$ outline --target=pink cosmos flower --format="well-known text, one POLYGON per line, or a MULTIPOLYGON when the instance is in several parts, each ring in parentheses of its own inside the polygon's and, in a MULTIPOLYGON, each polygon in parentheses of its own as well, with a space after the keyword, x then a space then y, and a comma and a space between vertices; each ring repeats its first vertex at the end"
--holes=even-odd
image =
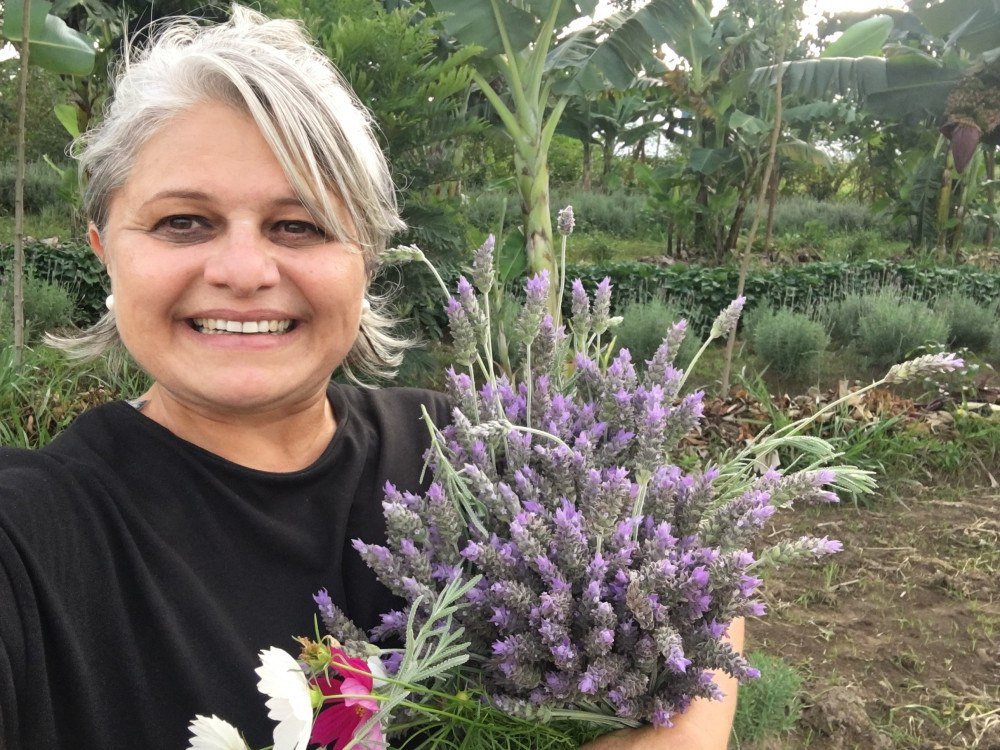
MULTIPOLYGON (((342 679, 323 674, 313 680, 314 685, 326 696, 348 696, 321 710, 313 725, 310 742, 326 746, 331 750, 342 750, 352 740, 359 729, 379 710, 378 701, 364 696, 371 695, 376 678, 386 676, 377 656, 370 657, 368 661, 348 656, 341 648, 331 648, 331 657, 330 667, 342 675, 342 679)), ((363 750, 380 750, 386 747, 381 725, 377 724, 355 745, 363 750)))

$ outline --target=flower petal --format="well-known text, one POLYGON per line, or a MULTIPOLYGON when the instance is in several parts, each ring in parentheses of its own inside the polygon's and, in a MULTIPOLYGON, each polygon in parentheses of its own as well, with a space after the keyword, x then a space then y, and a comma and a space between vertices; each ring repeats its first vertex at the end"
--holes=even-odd
POLYGON ((273 750, 305 750, 308 744, 313 716, 310 688, 302 668, 292 656, 283 650, 273 647, 260 653, 261 665, 256 671, 259 677, 258 690, 271 697, 266 701, 270 718, 279 722, 273 733, 274 743, 273 750))
POLYGON ((237 729, 227 722, 214 715, 210 717, 198 715, 189 726, 192 736, 187 750, 248 750, 247 746, 241 737, 237 729))
POLYGON ((343 737, 349 741, 361 720, 357 712, 343 704, 338 704, 322 711, 313 725, 310 742, 327 745, 343 737))

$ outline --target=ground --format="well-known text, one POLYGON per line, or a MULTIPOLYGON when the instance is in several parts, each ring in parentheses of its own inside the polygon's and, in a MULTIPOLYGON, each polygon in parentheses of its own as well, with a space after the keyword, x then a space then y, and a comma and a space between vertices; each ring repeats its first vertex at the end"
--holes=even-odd
POLYGON ((809 747, 817 750, 974 748, 1000 750, 1000 492, 991 476, 982 486, 960 489, 911 485, 900 499, 880 499, 863 506, 807 508, 776 517, 772 538, 797 537, 807 532, 843 540, 845 550, 817 565, 776 573, 766 582, 765 595, 770 611, 766 618, 748 623, 748 647, 783 657, 801 672, 805 690, 803 714, 792 735, 754 746, 756 750, 786 750, 809 747))

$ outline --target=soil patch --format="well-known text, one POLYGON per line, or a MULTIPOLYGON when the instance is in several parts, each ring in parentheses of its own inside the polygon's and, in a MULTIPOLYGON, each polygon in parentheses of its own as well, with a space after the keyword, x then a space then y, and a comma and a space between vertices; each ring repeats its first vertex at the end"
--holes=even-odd
POLYGON ((780 571, 764 584, 769 616, 748 624, 748 647, 786 658, 803 674, 806 707, 795 733, 766 748, 905 748, 919 750, 962 748, 1000 749, 1000 491, 983 489, 962 492, 919 488, 901 501, 882 501, 870 507, 832 507, 801 509, 778 517, 771 538, 796 538, 806 533, 831 536, 844 542, 844 551, 815 565, 780 571))

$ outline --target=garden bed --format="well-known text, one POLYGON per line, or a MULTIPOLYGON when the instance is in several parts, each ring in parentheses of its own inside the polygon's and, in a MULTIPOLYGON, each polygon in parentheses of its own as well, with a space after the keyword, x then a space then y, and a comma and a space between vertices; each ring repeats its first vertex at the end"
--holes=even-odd
POLYGON ((912 482, 905 498, 871 507, 818 507, 776 517, 771 536, 794 538, 805 533, 827 534, 844 542, 844 550, 824 565, 811 568, 800 566, 779 573, 763 587, 770 611, 766 618, 748 624, 748 647, 783 657, 800 671, 805 682, 804 712, 791 735, 752 746, 761 750, 810 747, 818 750, 848 748, 1000 748, 1000 588, 996 585, 1000 569, 1000 492, 995 486, 963 491, 912 482))

